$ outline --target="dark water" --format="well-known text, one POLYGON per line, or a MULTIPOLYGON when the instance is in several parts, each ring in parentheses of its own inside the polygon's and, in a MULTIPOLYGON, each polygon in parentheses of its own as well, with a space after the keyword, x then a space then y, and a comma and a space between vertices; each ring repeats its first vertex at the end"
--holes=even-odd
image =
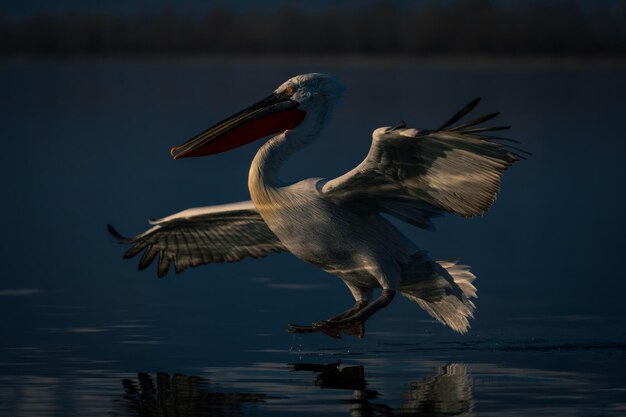
POLYGON ((0 416, 110 416, 288 415, 425 416, 479 415, 614 416, 626 414, 626 325, 624 257, 626 145, 623 129, 626 112, 626 70, 622 68, 459 68, 444 66, 294 65, 138 62, 8 63, 0 64, 0 173, 3 177, 0 252, 0 416), (474 96, 484 96, 481 111, 502 111, 501 122, 514 125, 509 135, 522 140, 534 156, 507 171, 498 201, 485 218, 467 220, 450 217, 438 220, 436 233, 400 227, 436 258, 459 257, 477 273, 478 310, 469 335, 459 336, 433 321, 416 306, 400 298, 368 321, 366 338, 334 340, 322 335, 293 335, 286 332, 287 323, 306 323, 328 317, 351 305, 351 297, 340 281, 285 254, 233 264, 207 266, 157 280, 155 270, 137 272, 135 261, 121 260, 123 248, 113 243, 104 229, 109 221, 128 234, 144 229, 146 220, 186 208, 247 199, 247 167, 259 144, 214 157, 171 161, 169 148, 268 93, 290 75, 314 71, 332 72, 343 80, 349 91, 324 136, 289 164, 286 174, 291 178, 338 175, 357 163, 366 154, 372 129, 404 120, 417 127, 435 127, 474 96))

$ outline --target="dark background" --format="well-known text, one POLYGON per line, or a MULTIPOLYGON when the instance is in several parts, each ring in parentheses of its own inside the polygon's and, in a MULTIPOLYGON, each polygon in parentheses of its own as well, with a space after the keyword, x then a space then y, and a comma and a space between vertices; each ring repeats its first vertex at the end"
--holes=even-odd
POLYGON ((305 407, 318 415, 346 415, 356 400, 351 391, 322 391, 313 384, 314 376, 290 373, 288 363, 338 361, 365 367, 371 388, 383 392, 379 401, 397 408, 414 382, 449 363, 464 363, 475 384, 472 401, 480 415, 621 415, 625 348, 624 265, 626 145, 622 125, 626 114, 625 1, 577 1, 273 2, 161 2, 0 2, 0 176, 3 180, 0 231, 0 415, 107 415, 124 397, 121 379, 159 371, 207 376, 225 391, 266 393, 274 398, 256 414, 292 413, 305 407), (233 264, 208 265, 158 280, 153 268, 138 273, 136 260, 122 260, 125 248, 113 242, 104 225, 111 222, 124 234, 143 232, 148 218, 158 218, 186 208, 247 200, 247 168, 261 142, 216 156, 173 161, 168 150, 216 122, 259 100, 292 75, 322 71, 336 75, 347 87, 345 98, 320 139, 288 162, 285 179, 340 175, 359 163, 366 154, 374 128, 404 121, 418 128, 435 128, 473 97, 484 97, 476 113, 502 112, 497 124, 511 124, 508 134, 533 155, 506 171, 497 201, 485 217, 470 220, 452 216, 436 219, 436 232, 427 232, 398 223, 403 232, 438 259, 460 257, 478 276, 477 316, 467 337, 454 334, 401 297, 368 321, 366 339, 331 339, 323 335, 296 336, 286 333, 286 325, 324 319, 351 305, 351 295, 340 281, 286 253, 233 264))
POLYGON ((180 2, 116 1, 3 2, 0 6, 0 53, 11 56, 29 54, 60 56, 87 55, 177 55, 184 54, 215 55, 293 55, 312 54, 338 56, 352 55, 403 56, 479 55, 498 56, 552 56, 621 57, 626 51, 626 2, 619 0, 597 1, 517 1, 513 0, 439 1, 355 1, 333 2, 278 1, 206 2, 189 0, 180 2))

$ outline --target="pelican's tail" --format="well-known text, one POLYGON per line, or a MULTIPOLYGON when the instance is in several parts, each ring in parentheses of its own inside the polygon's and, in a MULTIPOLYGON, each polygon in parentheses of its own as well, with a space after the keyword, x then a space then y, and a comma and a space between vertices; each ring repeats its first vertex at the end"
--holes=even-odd
POLYGON ((476 298, 476 289, 472 283, 476 277, 470 270, 469 266, 457 264, 457 260, 433 261, 426 257, 424 253, 418 252, 404 268, 403 273, 405 279, 398 289, 403 296, 416 303, 434 318, 459 333, 466 334, 470 326, 469 321, 474 315, 475 305, 469 298, 476 298))

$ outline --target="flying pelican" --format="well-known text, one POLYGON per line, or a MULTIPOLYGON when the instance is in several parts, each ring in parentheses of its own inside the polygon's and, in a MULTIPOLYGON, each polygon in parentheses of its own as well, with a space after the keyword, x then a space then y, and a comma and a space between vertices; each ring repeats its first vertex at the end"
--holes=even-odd
POLYGON ((165 276, 173 262, 176 272, 204 264, 262 257, 274 252, 285 251, 338 277, 346 284, 355 300, 353 307, 329 319, 313 323, 309 326, 289 325, 289 330, 296 333, 323 332, 338 339, 343 333, 363 338, 366 320, 391 302, 397 292, 416 303, 433 317, 458 333, 467 333, 475 307, 476 288, 471 284, 476 275, 455 260, 437 261, 430 258, 385 218, 383 214, 393 216, 420 228, 431 229, 433 217, 446 213, 455 213, 465 217, 480 216, 488 210, 496 198, 502 173, 514 162, 520 159, 519 149, 501 144, 498 138, 485 133, 508 127, 476 127, 498 115, 494 113, 457 125, 478 103, 479 99, 472 101, 436 130, 409 129, 404 123, 374 130, 370 152, 357 167, 337 178, 311 178, 296 182, 284 182, 279 175, 281 167, 290 156, 315 140, 328 120, 345 88, 331 75, 312 73, 293 77, 282 84, 268 97, 210 128, 171 150, 174 159, 203 156, 227 151, 265 137, 271 136, 254 157, 249 172, 248 184, 251 200, 230 204, 189 209, 152 222, 152 228, 132 238, 124 238, 109 224, 109 232, 121 242, 134 245, 124 254, 127 259, 143 252, 138 268, 144 269, 158 256, 158 277, 165 276), (373 289, 382 290, 373 300, 373 289))

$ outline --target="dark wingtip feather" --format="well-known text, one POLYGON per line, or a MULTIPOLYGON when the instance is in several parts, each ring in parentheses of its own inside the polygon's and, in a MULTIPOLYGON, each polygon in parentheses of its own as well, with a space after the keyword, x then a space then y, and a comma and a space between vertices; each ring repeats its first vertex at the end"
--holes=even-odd
POLYGON ((523 145, 525 144, 520 141, 508 138, 499 137, 487 135, 481 135, 479 134, 474 136, 476 136, 482 139, 490 142, 495 143, 510 151, 517 157, 524 160, 533 155, 532 153, 519 147, 513 145, 498 143, 502 141, 523 145))
POLYGON ((532 153, 518 147, 507 145, 506 147, 507 149, 515 151, 515 155, 522 159, 526 160, 528 156, 529 157, 533 155, 532 153))
POLYGON ((120 234, 111 224, 107 224, 107 229, 110 235, 120 243, 128 243, 132 240, 120 234))
POLYGON ((130 248, 123 256, 124 259, 128 259, 133 257, 139 253, 146 247, 146 243, 144 242, 139 242, 130 248))
POLYGON ((492 127, 480 127, 468 129, 464 129, 461 133, 468 134, 485 132, 496 131, 504 130, 508 130, 512 127, 510 126, 494 126, 492 127))
POLYGON ((163 278, 168 272, 170 267, 170 260, 162 251, 159 255, 159 260, 158 264, 157 273, 159 278, 163 278))
POLYGON ((500 112, 495 112, 477 118, 462 124, 455 126, 450 127, 445 130, 452 131, 460 131, 472 127, 490 120, 500 115, 500 112))
POLYGON ((482 98, 477 97, 452 116, 452 117, 439 128, 438 131, 442 130, 460 120, 468 113, 475 108, 482 98))
POLYGON ((140 260, 138 267, 139 270, 143 270, 147 268, 152 262, 158 253, 154 248, 153 245, 148 245, 143 254, 140 260))
POLYGON ((401 120, 400 123, 399 123, 390 129, 393 131, 393 130, 402 129, 406 128, 406 122, 403 120, 401 120))
POLYGON ((496 136, 490 135, 486 135, 476 134, 472 136, 475 136, 482 139, 490 141, 501 141, 515 143, 520 145, 524 145, 524 143, 518 140, 514 139, 496 136))

